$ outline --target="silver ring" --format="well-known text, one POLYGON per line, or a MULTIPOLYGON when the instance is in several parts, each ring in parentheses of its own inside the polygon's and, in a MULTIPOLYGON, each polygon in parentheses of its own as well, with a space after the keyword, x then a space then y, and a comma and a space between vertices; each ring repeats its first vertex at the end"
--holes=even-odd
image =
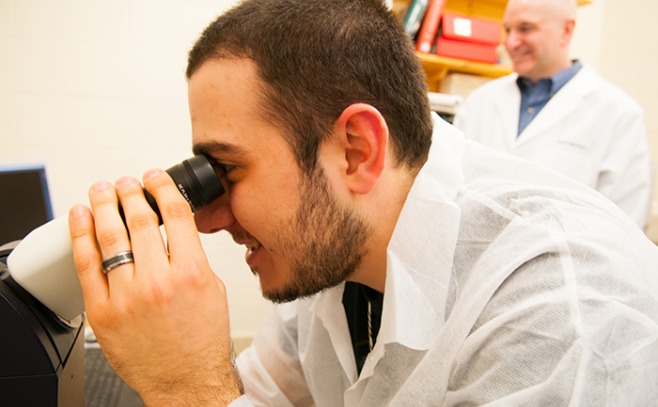
POLYGON ((107 259, 102 262, 102 267, 105 274, 106 274, 113 269, 121 265, 129 263, 134 262, 134 259, 132 251, 124 251, 118 253, 114 256, 107 259))

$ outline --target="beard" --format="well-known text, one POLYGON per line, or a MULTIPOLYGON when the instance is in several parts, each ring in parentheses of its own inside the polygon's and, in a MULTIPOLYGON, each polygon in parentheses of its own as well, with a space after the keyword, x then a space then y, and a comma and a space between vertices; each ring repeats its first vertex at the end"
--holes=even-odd
POLYGON ((365 221, 340 203, 330 190, 329 183, 322 169, 318 167, 313 173, 303 177, 300 188, 302 201, 293 219, 276 229, 280 231, 276 240, 282 243, 284 251, 295 255, 290 275, 290 281, 280 288, 263 293, 264 297, 276 303, 288 302, 303 297, 309 296, 342 283, 359 267, 365 252, 364 245, 371 232, 365 221))

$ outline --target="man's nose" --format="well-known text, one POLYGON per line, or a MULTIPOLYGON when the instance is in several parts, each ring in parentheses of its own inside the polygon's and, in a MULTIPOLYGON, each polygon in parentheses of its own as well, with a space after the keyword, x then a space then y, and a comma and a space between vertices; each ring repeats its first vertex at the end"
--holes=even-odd
POLYGON ((516 31, 515 30, 511 30, 506 33, 504 41, 504 44, 507 50, 510 50, 516 48, 520 43, 520 37, 516 31))
POLYGON ((201 233, 214 233, 229 228, 235 221, 230 205, 229 198, 229 193, 225 193, 225 194, 208 205, 196 211, 194 215, 197 228, 201 233))

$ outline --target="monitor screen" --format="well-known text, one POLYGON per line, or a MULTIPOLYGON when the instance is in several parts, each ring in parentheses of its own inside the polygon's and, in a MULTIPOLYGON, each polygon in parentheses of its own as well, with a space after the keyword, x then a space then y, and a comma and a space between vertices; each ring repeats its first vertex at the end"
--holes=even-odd
POLYGON ((0 166, 0 246, 13 241, 22 239, 32 230, 53 219, 53 215, 45 168, 41 166, 5 167, 0 166))

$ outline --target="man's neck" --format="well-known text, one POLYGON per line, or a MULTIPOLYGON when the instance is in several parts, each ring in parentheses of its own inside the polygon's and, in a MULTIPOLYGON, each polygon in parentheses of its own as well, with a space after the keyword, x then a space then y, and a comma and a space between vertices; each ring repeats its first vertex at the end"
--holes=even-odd
POLYGON ((405 169, 398 168, 388 172, 386 177, 378 182, 378 187, 373 192, 370 202, 374 203, 370 207, 362 208, 361 212, 369 214, 368 222, 372 227, 372 233, 363 250, 365 254, 362 263, 348 280, 363 284, 383 294, 386 280, 387 256, 388 246, 408 194, 411 189, 416 173, 411 174, 405 169))
POLYGON ((543 79, 548 79, 552 77, 562 71, 569 68, 573 65, 573 60, 569 59, 555 66, 551 69, 543 72, 541 74, 528 76, 520 75, 519 76, 529 81, 533 85, 537 83, 543 79))

